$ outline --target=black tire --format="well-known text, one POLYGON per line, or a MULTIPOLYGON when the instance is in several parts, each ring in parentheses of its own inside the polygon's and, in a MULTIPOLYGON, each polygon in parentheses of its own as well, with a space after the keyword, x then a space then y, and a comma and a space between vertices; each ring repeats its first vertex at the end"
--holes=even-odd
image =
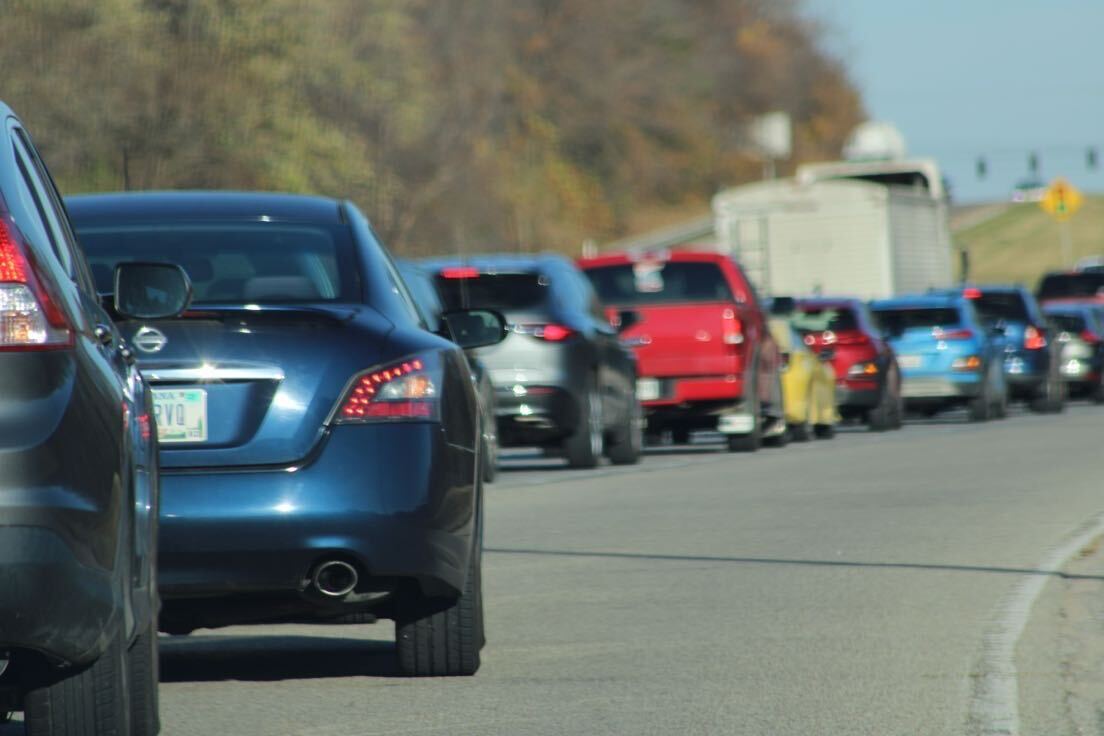
POLYGON ((127 657, 129 676, 131 727, 131 736, 155 736, 160 730, 158 685, 159 681, 159 669, 158 638, 155 626, 151 623, 145 632, 138 637, 128 650, 127 657))
POLYGON ((813 433, 812 426, 807 420, 805 423, 789 425, 788 430, 790 438, 793 442, 801 443, 810 441, 813 433))
POLYGON ((643 440, 642 419, 640 405, 633 400, 633 407, 627 414, 621 425, 612 433, 610 445, 607 449, 607 455, 612 463, 616 465, 630 465, 638 463, 642 452, 643 440))
POLYGON ((873 432, 883 432, 894 428, 894 420, 895 404, 888 385, 884 385, 877 406, 867 412, 866 419, 869 430, 873 432))
POLYGON ((563 441, 563 451, 569 467, 581 469, 593 468, 597 466, 602 455, 603 435, 602 407, 601 398, 593 382, 581 399, 578 419, 575 431, 563 441))
POLYGON ((117 636, 101 656, 92 664, 76 671, 53 683, 28 691, 24 701, 25 733, 29 736, 126 736, 131 732, 129 726, 130 704, 127 697, 125 672, 126 658, 121 642, 117 636))
POLYGON ((471 676, 479 670, 480 654, 484 641, 481 578, 481 566, 478 554, 473 556, 463 594, 451 601, 427 601, 414 592, 400 600, 396 618, 396 653, 400 674, 411 677, 452 676, 471 676))
POLYGON ((977 423, 989 421, 992 407, 992 402, 988 382, 982 384, 982 389, 979 395, 969 400, 968 407, 968 421, 977 423))
POLYGON ((825 440, 834 438, 836 431, 834 424, 818 424, 814 426, 815 436, 819 439, 825 440))
POLYGON ((763 439, 764 445, 774 448, 783 448, 790 442, 789 427, 784 425, 781 433, 763 439))
POLYGON ((1029 403, 1030 410, 1036 413, 1059 413, 1063 411, 1065 402, 1063 387, 1060 381, 1049 378, 1029 403))
POLYGON ((1099 405, 1104 403, 1104 375, 1102 375, 1095 385, 1092 386, 1090 390, 1089 397, 1092 403, 1099 405))
POLYGON ((497 443, 492 440, 489 441, 485 440, 483 444, 481 456, 481 464, 482 478, 485 483, 493 483, 497 476, 498 463, 497 460, 497 443))
POLYGON ((1006 388, 994 403, 991 413, 994 419, 1006 419, 1008 415, 1009 400, 1008 393, 1006 388))

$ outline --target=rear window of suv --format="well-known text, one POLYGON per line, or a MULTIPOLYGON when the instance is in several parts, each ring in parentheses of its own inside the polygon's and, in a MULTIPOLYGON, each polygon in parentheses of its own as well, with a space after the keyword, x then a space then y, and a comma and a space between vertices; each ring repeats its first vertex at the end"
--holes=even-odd
POLYGON ((549 278, 537 273, 515 273, 511 274, 483 274, 450 278, 439 274, 435 279, 439 295, 446 309, 481 308, 509 311, 543 308, 549 303, 549 278))
POLYGON ((1040 285, 1038 292, 1038 296, 1040 300, 1067 298, 1094 297, 1104 293, 1104 273, 1096 272, 1081 272, 1083 273, 1053 274, 1045 276, 1040 285))
POLYGON ((1049 314, 1048 319, 1059 331, 1064 332, 1078 333, 1090 327, 1087 323, 1085 317, 1079 314, 1049 314))
POLYGON ((987 322, 1005 321, 1026 322, 1030 320, 1028 309, 1022 294, 1015 292, 985 292, 978 296, 971 299, 979 316, 987 322))
POLYGON ((801 332, 820 332, 825 331, 838 332, 851 331, 860 329, 859 323, 853 311, 846 307, 834 308, 807 307, 799 310, 792 316, 791 321, 794 327, 801 332))
POLYGON ((720 267, 716 263, 641 261, 635 263, 589 268, 585 271, 603 303, 628 306, 653 304, 734 301, 734 296, 720 267))
POLYGON ((962 316, 956 308, 910 308, 908 309, 887 309, 875 310, 873 314, 879 326, 892 334, 898 334, 908 329, 915 328, 951 328, 959 326, 962 322, 962 316))
POLYGON ((190 221, 182 223, 96 224, 78 228, 78 237, 85 251, 99 292, 112 293, 114 268, 120 262, 143 261, 176 263, 186 271, 193 285, 193 304, 229 304, 355 301, 359 299, 356 263, 348 227, 294 223, 248 222, 227 223, 190 221))

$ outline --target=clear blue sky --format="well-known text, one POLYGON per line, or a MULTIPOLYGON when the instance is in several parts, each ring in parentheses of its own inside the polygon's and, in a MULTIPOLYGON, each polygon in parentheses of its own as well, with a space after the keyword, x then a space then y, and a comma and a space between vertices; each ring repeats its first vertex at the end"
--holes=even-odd
POLYGON ((951 182, 956 202, 1006 198, 1016 182, 1028 175, 1028 151, 1038 151, 1042 178, 1064 175, 1084 191, 1104 193, 1104 0, 804 0, 809 12, 829 25, 830 46, 845 62, 862 92, 870 117, 895 123, 905 136, 911 155, 936 157, 951 182), (1098 148, 1101 167, 1091 173, 1085 166, 1085 149, 1092 145, 1098 148), (974 170, 977 157, 986 156, 990 175, 979 181, 974 170))

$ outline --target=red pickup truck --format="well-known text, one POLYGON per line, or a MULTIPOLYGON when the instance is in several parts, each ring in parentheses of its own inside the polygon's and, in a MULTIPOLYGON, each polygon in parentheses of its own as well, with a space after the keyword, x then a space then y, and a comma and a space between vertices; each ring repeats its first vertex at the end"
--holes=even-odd
POLYGON ((670 429, 676 442, 685 442, 692 430, 712 430, 725 434, 730 451, 755 451, 763 441, 785 441, 780 376, 782 356, 767 326, 766 316, 754 291, 737 262, 720 253, 677 251, 645 254, 612 253, 578 261, 606 307, 612 312, 635 311, 638 321, 622 333, 623 340, 635 349, 638 361, 637 396, 646 410, 649 434, 654 435, 670 429))

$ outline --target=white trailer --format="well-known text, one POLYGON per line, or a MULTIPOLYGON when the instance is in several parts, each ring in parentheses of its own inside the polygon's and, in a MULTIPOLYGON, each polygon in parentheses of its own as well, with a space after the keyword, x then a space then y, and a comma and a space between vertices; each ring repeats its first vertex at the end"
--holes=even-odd
POLYGON ((797 177, 750 184, 723 191, 713 199, 715 233, 719 247, 735 257, 761 291, 771 295, 849 295, 864 298, 878 298, 952 285, 952 250, 946 203, 938 173, 930 162, 888 164, 866 163, 823 164, 800 168, 797 177))

